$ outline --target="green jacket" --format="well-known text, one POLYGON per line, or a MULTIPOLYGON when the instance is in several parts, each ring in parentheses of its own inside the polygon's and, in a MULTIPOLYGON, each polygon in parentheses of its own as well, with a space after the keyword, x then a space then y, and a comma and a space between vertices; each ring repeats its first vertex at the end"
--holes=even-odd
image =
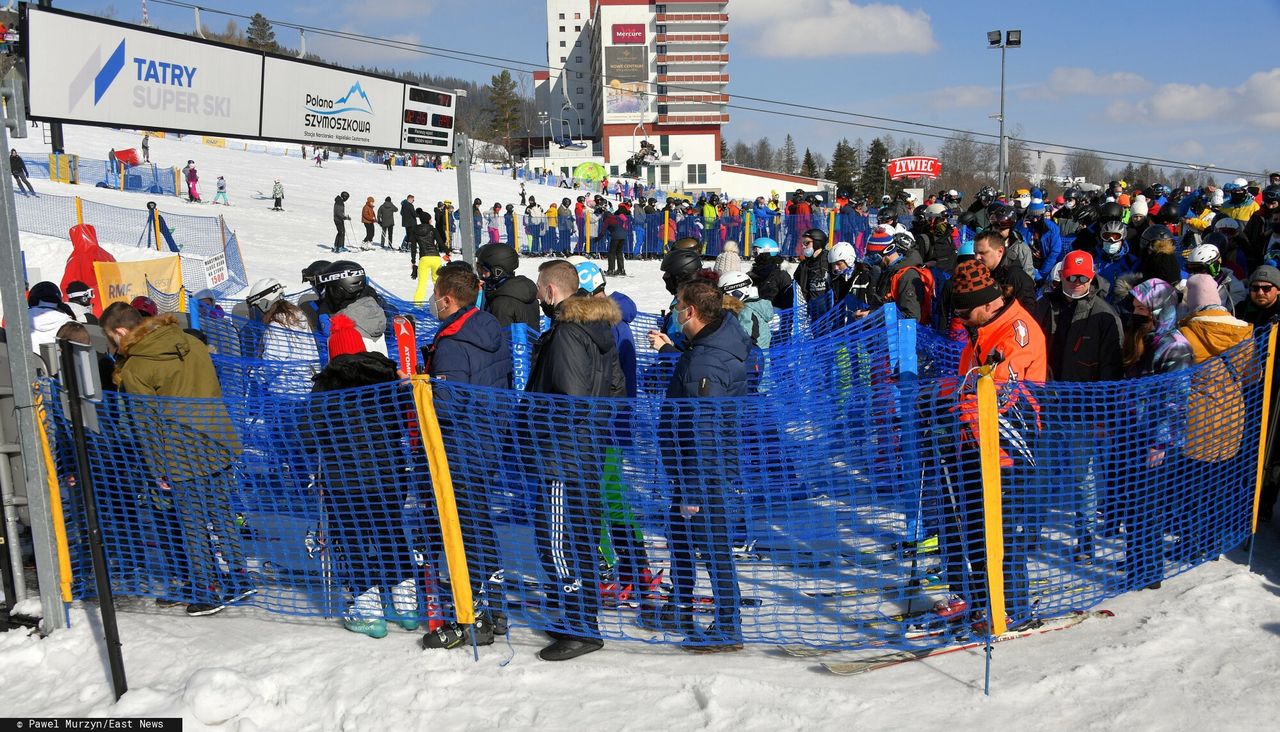
POLYGON ((167 481, 189 481, 231 468, 241 448, 239 439, 223 404, 220 385, 207 347, 198 339, 184 332, 171 314, 149 319, 122 339, 113 378, 118 387, 130 396, 126 403, 132 430, 144 447, 148 463, 157 478, 167 481))

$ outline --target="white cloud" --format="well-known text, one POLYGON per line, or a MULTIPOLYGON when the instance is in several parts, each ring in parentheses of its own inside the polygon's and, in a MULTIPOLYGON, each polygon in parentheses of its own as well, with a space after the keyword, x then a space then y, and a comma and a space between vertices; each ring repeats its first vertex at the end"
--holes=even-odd
POLYGON ((1107 107, 1105 114, 1107 119, 1117 122, 1143 121, 1164 123, 1214 121, 1237 123, 1264 129, 1280 129, 1280 67, 1266 71, 1256 72, 1237 87, 1220 87, 1204 84, 1195 85, 1176 83, 1162 85, 1147 97, 1136 101, 1116 100, 1107 107))
POLYGON ((946 87, 928 92, 929 103, 933 108, 940 109, 994 107, 998 105, 997 90, 989 87, 973 85, 946 87))
POLYGON ((1027 91, 1024 95, 1029 98, 1037 98, 1079 95, 1100 96, 1115 96, 1139 93, 1151 88, 1151 83, 1140 75, 1130 72, 1099 73, 1091 69, 1075 67, 1060 67, 1053 70, 1043 85, 1027 91))
POLYGON ((928 14, 921 10, 909 11, 897 5, 878 3, 856 4, 850 0, 793 0, 783 3, 772 0, 737 0, 729 6, 731 36, 746 28, 746 43, 734 45, 754 55, 787 58, 807 58, 931 52, 937 48, 928 14))

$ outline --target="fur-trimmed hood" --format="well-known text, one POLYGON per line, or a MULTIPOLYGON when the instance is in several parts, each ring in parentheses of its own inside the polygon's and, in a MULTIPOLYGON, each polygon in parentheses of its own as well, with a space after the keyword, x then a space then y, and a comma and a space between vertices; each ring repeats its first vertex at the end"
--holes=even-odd
POLYGON ((556 308, 556 317, 560 322, 585 324, 594 323, 602 323, 607 325, 611 328, 622 321, 622 313, 617 303, 611 298, 598 298, 583 296, 573 296, 561 302, 556 308))

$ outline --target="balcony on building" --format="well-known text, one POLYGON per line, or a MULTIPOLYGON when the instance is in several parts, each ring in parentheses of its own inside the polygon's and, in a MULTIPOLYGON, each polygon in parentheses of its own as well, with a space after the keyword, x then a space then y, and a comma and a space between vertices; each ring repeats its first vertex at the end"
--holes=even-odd
POLYGON ((657 84, 670 84, 679 86, 688 85, 701 85, 705 84, 720 85, 729 83, 730 79, 729 74, 725 73, 699 74, 689 73, 691 74, 661 74, 657 76, 657 84))
POLYGON ((655 44, 664 45, 715 44, 725 44, 729 42, 729 33, 669 33, 655 34, 654 39, 655 44))

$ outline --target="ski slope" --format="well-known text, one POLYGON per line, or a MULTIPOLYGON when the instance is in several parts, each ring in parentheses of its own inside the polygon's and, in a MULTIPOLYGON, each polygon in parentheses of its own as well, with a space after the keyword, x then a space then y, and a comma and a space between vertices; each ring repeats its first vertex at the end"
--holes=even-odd
MULTIPOLYGON (((448 200, 459 206, 456 171, 398 167, 392 169, 356 158, 339 159, 334 153, 321 169, 300 157, 300 146, 291 146, 292 157, 201 145, 199 136, 152 138, 150 159, 159 166, 183 167, 188 160, 195 160, 200 178, 198 189, 205 203, 186 203, 184 199, 32 179, 37 193, 71 196, 144 211, 147 201, 157 199, 164 210, 204 216, 222 215, 238 236, 251 283, 264 277, 277 277, 291 292, 302 288, 299 271, 314 259, 336 259, 331 250, 336 231, 332 221, 333 198, 345 190, 351 194, 345 210, 352 219, 346 243, 362 240, 365 232, 359 216, 367 196, 374 196, 376 208, 389 195, 398 207, 406 194, 414 194, 416 206, 430 212, 438 201, 448 200), (212 205, 218 175, 226 177, 231 206, 212 205), (275 178, 285 186, 284 212, 272 212, 270 194, 275 178)), ((93 159, 105 159, 108 150, 140 147, 141 133, 133 131, 65 125, 65 151, 93 159)), ((376 250, 341 255, 362 264, 371 277, 397 295, 411 299, 417 283, 410 278, 409 254, 376 250)), ((667 307, 671 299, 663 288, 656 261, 627 263, 634 276, 609 283, 633 297, 642 311, 655 312, 667 307)), ((519 214, 519 182, 505 175, 477 170, 472 175, 473 194, 488 208, 495 202, 515 204, 519 214)), ((31 251, 29 234, 22 235, 29 268, 36 267, 42 278, 59 282, 70 246, 63 252, 45 249, 31 251)), ((525 182, 526 190, 543 206, 583 193, 525 182)), ((28 138, 10 141, 28 160, 49 154, 39 129, 32 127, 28 138)), ((522 267, 521 273, 536 279, 537 258, 522 267)), ((120 247, 106 247, 119 258, 152 256, 156 253, 121 254, 120 247)), ((397 244, 403 236, 398 214, 395 232, 397 244)))

